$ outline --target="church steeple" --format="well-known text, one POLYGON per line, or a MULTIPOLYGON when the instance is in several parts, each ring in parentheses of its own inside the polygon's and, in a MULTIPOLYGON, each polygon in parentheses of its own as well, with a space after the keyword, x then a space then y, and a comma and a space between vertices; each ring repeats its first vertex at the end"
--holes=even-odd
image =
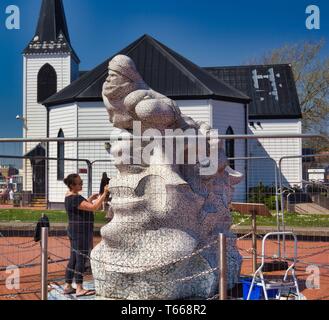
POLYGON ((62 0, 42 0, 42 4, 39 16, 39 18, 35 34, 32 40, 24 51, 25 54, 56 53, 71 53, 78 63, 79 59, 72 47, 69 34, 62 0))
POLYGON ((66 21, 66 19, 63 5, 62 0, 43 0, 38 23, 36 31, 36 36, 39 36, 39 40, 42 42, 45 41, 49 42, 52 41, 56 41, 61 33, 66 37, 66 39, 70 44, 70 39, 66 21))

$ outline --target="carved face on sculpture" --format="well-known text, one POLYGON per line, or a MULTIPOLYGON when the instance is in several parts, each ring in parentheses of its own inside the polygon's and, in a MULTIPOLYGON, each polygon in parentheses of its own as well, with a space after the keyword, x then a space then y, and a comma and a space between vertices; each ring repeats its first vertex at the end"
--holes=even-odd
POLYGON ((122 99, 128 94, 135 90, 135 86, 131 80, 117 72, 109 69, 109 73, 107 78, 103 86, 103 94, 108 100, 113 101, 121 100, 122 99))
POLYGON ((108 67, 109 71, 108 76, 103 86, 103 95, 110 101, 115 101, 120 100, 124 98, 130 93, 138 89, 143 86, 144 82, 137 70, 135 65, 132 59, 126 56, 122 55, 117 55, 110 61, 108 67))
POLYGON ((139 89, 145 89, 147 86, 139 74, 132 59, 126 56, 118 55, 109 62, 108 70, 109 70, 107 79, 103 85, 103 100, 109 114, 110 120, 114 125, 115 127, 123 129, 131 129, 133 120, 134 120, 132 115, 127 108, 123 100, 131 93, 139 89))

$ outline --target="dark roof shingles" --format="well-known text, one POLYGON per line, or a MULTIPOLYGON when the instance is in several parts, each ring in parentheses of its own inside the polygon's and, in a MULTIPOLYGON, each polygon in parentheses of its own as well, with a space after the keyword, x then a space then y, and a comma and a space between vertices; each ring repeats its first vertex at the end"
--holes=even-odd
POLYGON ((280 65, 255 65, 227 67, 209 67, 204 69, 221 80, 240 90, 252 98, 252 101, 249 106, 249 115, 250 119, 273 118, 302 118, 301 109, 291 66, 287 64, 282 64, 280 65), (278 92, 278 101, 271 93, 273 90, 272 85, 268 78, 270 69, 273 69, 276 81, 276 85, 278 92), (259 79, 259 89, 255 88, 254 84, 253 75, 253 70, 257 70, 257 75, 261 75, 267 77, 263 79, 259 79))
MULTIPOLYGON (((194 99, 211 98, 244 103, 250 103, 250 98, 238 90, 218 79, 172 50, 165 46, 148 35, 145 35, 140 38, 118 53, 127 55, 133 59, 138 70, 147 84, 153 89, 161 93, 174 99, 194 99)), ((48 106, 55 105, 70 101, 102 100, 102 86, 107 76, 108 70, 108 62, 112 57, 85 74, 73 83, 45 101, 44 104, 48 106)))

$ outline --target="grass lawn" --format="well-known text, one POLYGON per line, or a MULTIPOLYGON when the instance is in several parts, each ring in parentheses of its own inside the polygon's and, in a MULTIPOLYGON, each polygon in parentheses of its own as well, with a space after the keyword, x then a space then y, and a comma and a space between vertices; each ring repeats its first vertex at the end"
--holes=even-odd
MULTIPOLYGON (((323 215, 308 214, 306 215, 286 212, 284 218, 286 227, 329 227, 329 216, 323 215)), ((277 226, 277 220, 276 213, 272 212, 272 217, 257 216, 257 226, 277 226)), ((233 213, 234 224, 238 224, 248 217, 248 215, 242 215, 238 213, 233 213)), ((251 220, 248 220, 240 225, 244 226, 251 226, 251 220)))
MULTIPOLYGON (((22 222, 33 223, 38 221, 41 216, 42 212, 46 213, 51 223, 67 223, 67 214, 63 211, 37 211, 31 210, 9 209, 0 209, 0 222, 22 222)), ((329 227, 329 216, 319 215, 306 215, 291 213, 285 213, 285 224, 289 227, 329 227)), ((276 217, 276 213, 272 212, 272 217, 257 216, 257 226, 277 226, 276 217)), ((248 220, 248 215, 242 215, 238 213, 233 213, 233 223, 238 224, 244 220, 247 220, 240 225, 245 226, 251 226, 251 220, 248 220)), ((106 223, 105 217, 106 213, 102 212, 97 212, 95 218, 95 223, 106 223)))
MULTIPOLYGON (((67 220, 67 215, 65 211, 46 211, 48 210, 42 211, 26 210, 12 209, 0 209, 0 222, 25 222, 29 223, 33 222, 37 222, 43 213, 47 215, 51 223, 66 223, 68 219, 67 220)), ((97 212, 95 218, 95 223, 102 223, 106 222, 105 217, 106 213, 102 212, 97 212)))

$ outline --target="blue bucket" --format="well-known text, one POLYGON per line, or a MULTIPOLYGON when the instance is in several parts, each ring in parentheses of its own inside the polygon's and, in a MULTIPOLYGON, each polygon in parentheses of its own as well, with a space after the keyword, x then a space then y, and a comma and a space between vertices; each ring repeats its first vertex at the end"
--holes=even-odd
MULTIPOLYGON (((262 287, 255 284, 251 293, 250 300, 263 300, 264 298, 263 289, 262 287)), ((247 300, 247 299, 249 292, 251 286, 252 278, 241 278, 241 282, 243 286, 243 300, 247 300)), ((267 294, 269 299, 274 299, 278 293, 278 290, 276 289, 270 289, 272 290, 267 290, 267 294)))

